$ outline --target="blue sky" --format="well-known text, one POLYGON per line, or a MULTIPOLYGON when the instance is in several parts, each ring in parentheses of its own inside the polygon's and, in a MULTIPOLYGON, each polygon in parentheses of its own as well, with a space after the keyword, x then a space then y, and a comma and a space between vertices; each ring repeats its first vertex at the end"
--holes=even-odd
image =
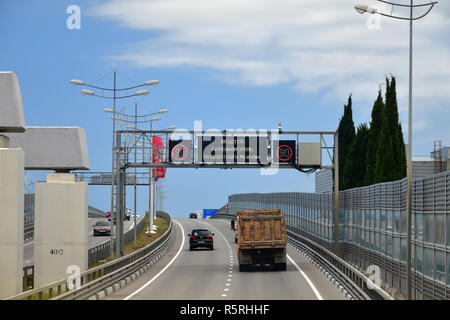
MULTIPOLYGON (((371 30, 366 26, 367 17, 359 15, 353 10, 353 1, 320 1, 323 11, 318 12, 318 1, 225 0, 83 1, 0 0, 0 70, 12 70, 18 76, 21 87, 26 126, 80 126, 86 130, 92 171, 108 171, 111 167, 111 141, 112 121, 102 109, 109 107, 108 101, 80 95, 79 88, 70 85, 70 79, 80 79, 102 86, 112 86, 114 69, 118 71, 118 86, 127 86, 153 79, 161 81, 148 96, 130 99, 119 105, 129 112, 134 112, 134 103, 138 103, 140 112, 147 113, 166 108, 170 110, 154 128, 164 128, 174 124, 179 128, 193 129, 194 120, 202 120, 204 129, 253 128, 275 129, 280 120, 285 130, 335 130, 349 94, 354 93, 354 123, 369 122, 371 108, 379 86, 383 88, 385 75, 392 73, 397 76, 400 116, 406 140, 407 116, 407 64, 408 60, 407 23, 382 20, 379 29, 371 30), (81 8, 81 30, 68 30, 66 8, 74 3, 81 8)), ((433 140, 442 140, 444 145, 450 145, 449 114, 450 4, 441 2, 430 15, 415 25, 415 46, 414 155, 428 155, 433 147, 433 140)), ((165 183, 168 192, 165 209, 175 216, 186 216, 192 211, 204 208, 218 208, 226 203, 228 195, 241 192, 314 191, 314 175, 308 176, 293 170, 282 170, 275 176, 261 176, 259 170, 169 169, 165 183)), ((89 204, 104 210, 108 210, 110 189, 91 186, 89 190, 89 204)), ((140 188, 138 211, 146 210, 148 205, 147 188, 140 188)), ((34 173, 34 179, 42 179, 42 173, 34 173)))

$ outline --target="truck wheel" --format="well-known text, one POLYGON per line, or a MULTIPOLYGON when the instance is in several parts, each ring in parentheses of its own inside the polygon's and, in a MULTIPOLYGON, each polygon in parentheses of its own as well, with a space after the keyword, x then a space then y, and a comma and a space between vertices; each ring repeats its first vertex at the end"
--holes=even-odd
POLYGON ((242 272, 250 271, 250 267, 252 266, 248 265, 240 264, 239 267, 239 271, 242 272))
POLYGON ((280 271, 286 271, 287 267, 286 268, 286 263, 280 263, 275 265, 275 270, 280 271))

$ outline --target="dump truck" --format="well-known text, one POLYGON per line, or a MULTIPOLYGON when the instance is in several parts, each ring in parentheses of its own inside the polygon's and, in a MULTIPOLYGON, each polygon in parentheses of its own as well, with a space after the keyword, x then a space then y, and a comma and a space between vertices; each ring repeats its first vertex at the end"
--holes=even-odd
POLYGON ((286 271, 286 228, 285 217, 280 210, 254 210, 250 211, 237 211, 237 253, 239 261, 239 271, 249 271, 255 268, 265 269, 268 267, 275 270, 286 271))

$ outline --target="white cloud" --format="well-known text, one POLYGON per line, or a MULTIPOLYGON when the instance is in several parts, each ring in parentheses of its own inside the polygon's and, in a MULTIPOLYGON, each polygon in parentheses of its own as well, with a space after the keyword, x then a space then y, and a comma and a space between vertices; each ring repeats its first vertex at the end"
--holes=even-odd
MULTIPOLYGON (((128 28, 153 31, 149 37, 137 43, 128 44, 122 52, 114 54, 111 58, 120 61, 127 61, 142 67, 175 67, 185 65, 203 67, 213 70, 215 75, 223 73, 222 80, 236 84, 263 86, 284 83, 306 93, 325 92, 324 98, 341 101, 336 106, 341 106, 351 91, 355 101, 370 102, 375 99, 379 85, 384 82, 385 76, 392 73, 397 76, 400 111, 406 112, 408 92, 408 22, 382 18, 380 30, 369 30, 366 25, 367 15, 359 15, 353 8, 355 0, 190 0, 110 0, 94 8, 92 14, 115 21, 128 28)), ((448 107, 450 88, 450 42, 449 38, 450 16, 450 2, 440 2, 428 17, 415 23, 414 52, 414 95, 416 112, 426 113, 432 103, 436 109, 448 107)), ((390 13, 390 9, 374 0, 367 3, 377 4, 380 9, 390 13)))

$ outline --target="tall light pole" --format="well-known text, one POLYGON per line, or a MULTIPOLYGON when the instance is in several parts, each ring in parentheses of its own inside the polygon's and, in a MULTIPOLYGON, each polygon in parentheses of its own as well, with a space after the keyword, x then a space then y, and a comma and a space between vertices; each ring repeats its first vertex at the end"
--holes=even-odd
POLYGON ((424 4, 418 4, 414 5, 414 1, 410 0, 410 5, 400 4, 382 0, 377 0, 377 1, 397 7, 409 8, 410 13, 410 17, 405 17, 379 12, 377 8, 371 7, 367 5, 356 5, 355 8, 357 12, 362 14, 366 13, 375 14, 379 14, 383 16, 396 19, 409 21, 410 26, 409 45, 409 97, 408 120, 408 143, 407 166, 407 184, 406 213, 407 217, 406 234, 406 283, 407 289, 406 296, 407 300, 411 300, 411 228, 412 224, 411 217, 412 170, 412 93, 413 57, 413 21, 418 20, 426 16, 438 2, 431 2, 424 4), (427 11, 418 17, 414 17, 414 8, 420 8, 418 7, 427 8, 427 11))
MULTIPOLYGON (((154 197, 155 193, 154 191, 155 183, 153 175, 153 168, 149 168, 149 177, 150 181, 149 196, 149 227, 148 236, 151 236, 151 227, 153 226, 154 216, 154 211, 155 201, 154 197)), ((153 136, 150 132, 150 163, 154 164, 153 163, 153 136)), ((161 120, 161 117, 157 116, 159 117, 155 117, 150 120, 150 131, 152 131, 152 125, 153 121, 157 121, 161 120)))
MULTIPOLYGON (((169 111, 166 109, 162 109, 157 112, 138 116, 137 113, 137 104, 135 104, 135 113, 133 125, 127 125, 126 127, 133 130, 136 138, 136 130, 138 130, 138 123, 143 123, 150 122, 150 129, 151 127, 152 121, 157 121, 161 120, 161 117, 154 117, 150 119, 146 120, 142 120, 138 121, 138 118, 147 117, 153 115, 166 113, 169 111)), ((152 220, 150 220, 151 208, 151 203, 154 203, 152 196, 153 194, 150 188, 149 193, 149 226, 151 227, 152 220)), ((134 192, 134 209, 135 213, 134 222, 135 226, 136 226, 136 206, 137 202, 136 195, 136 181, 135 179, 134 192)), ((137 139, 134 146, 135 162, 137 158, 137 139)), ((134 233, 134 248, 136 248, 136 229, 135 227, 134 233)), ((127 123, 131 123, 133 122, 127 119, 121 118, 120 120, 127 123)), ((120 113, 116 113, 127 118, 132 116, 126 114, 120 113)), ((175 129, 175 126, 170 126, 169 129, 175 129)), ((149 179, 149 186, 151 189, 151 182, 149 179)), ((136 173, 137 168, 135 168, 135 178, 137 171, 136 173)), ((152 144, 151 137, 150 139, 150 144, 152 144)), ((152 154, 149 155, 152 157, 152 154)))
MULTIPOLYGON (((123 229, 123 224, 122 213, 114 211, 114 185, 117 177, 114 176, 115 172, 115 156, 117 155, 116 136, 115 124, 116 118, 116 100, 137 96, 147 95, 150 91, 146 90, 140 90, 130 95, 117 96, 117 92, 120 92, 147 86, 157 85, 160 81, 156 80, 150 80, 135 86, 124 88, 117 88, 116 81, 116 71, 114 71, 114 79, 113 88, 105 88, 93 85, 77 79, 73 79, 69 82, 74 85, 84 86, 108 92, 112 91, 113 95, 111 96, 97 95, 92 90, 86 89, 81 89, 80 92, 84 95, 89 95, 107 99, 113 99, 113 133, 112 156, 111 185, 111 213, 110 215, 112 223, 111 231, 113 230, 114 220, 116 218, 116 258, 119 258, 123 249, 120 240, 123 236, 121 233, 123 229)), ((111 232, 110 255, 111 260, 114 260, 113 249, 114 251, 113 232, 111 232)))

